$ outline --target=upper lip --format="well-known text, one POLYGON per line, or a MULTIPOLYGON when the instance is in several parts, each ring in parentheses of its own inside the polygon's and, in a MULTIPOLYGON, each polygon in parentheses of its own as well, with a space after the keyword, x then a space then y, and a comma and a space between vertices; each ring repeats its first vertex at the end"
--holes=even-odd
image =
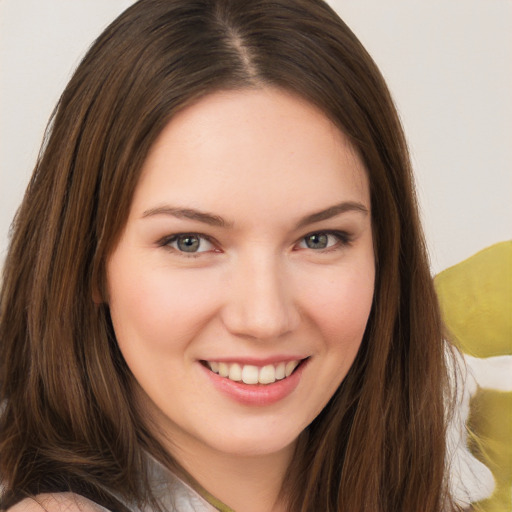
POLYGON ((310 356, 298 355, 283 355, 279 356, 272 356, 264 358, 246 357, 232 357, 234 356, 226 357, 209 357, 200 360, 202 361, 232 363, 237 363, 241 365, 251 365, 261 367, 271 364, 275 365, 283 362, 286 363, 290 361, 301 361, 308 358, 310 356))

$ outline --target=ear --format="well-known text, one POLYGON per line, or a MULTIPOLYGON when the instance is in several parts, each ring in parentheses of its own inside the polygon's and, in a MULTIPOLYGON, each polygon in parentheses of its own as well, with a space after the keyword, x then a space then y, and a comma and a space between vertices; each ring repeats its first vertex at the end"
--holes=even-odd
POLYGON ((97 286, 93 286, 92 294, 92 298, 93 302, 97 305, 99 305, 105 302, 103 299, 102 295, 99 290, 97 286))
POLYGON ((99 284, 95 281, 92 285, 92 294, 91 292, 93 302, 97 305, 108 304, 108 291, 105 285, 99 284))

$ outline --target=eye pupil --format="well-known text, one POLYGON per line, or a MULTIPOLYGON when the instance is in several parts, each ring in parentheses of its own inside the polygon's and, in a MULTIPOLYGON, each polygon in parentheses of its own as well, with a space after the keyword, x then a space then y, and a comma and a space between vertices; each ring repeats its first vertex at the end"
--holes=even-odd
POLYGON ((315 249, 322 249, 327 247, 328 243, 328 235, 321 233, 314 234, 308 235, 305 239, 306 244, 308 248, 315 249))
POLYGON ((178 238, 177 243, 179 250, 186 252, 195 252, 198 250, 200 243, 199 237, 192 235, 185 235, 178 238))

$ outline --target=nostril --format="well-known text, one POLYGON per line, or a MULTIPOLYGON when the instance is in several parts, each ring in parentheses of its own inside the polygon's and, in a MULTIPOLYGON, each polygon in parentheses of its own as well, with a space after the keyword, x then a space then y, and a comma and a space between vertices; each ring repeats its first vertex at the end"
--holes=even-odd
POLYGON ((271 340, 275 340, 293 331, 297 323, 294 319, 293 312, 289 311, 282 307, 275 307, 270 311, 266 311, 261 308, 251 308, 238 302, 231 306, 228 311, 224 311, 223 322, 229 332, 235 335, 261 341, 271 340))

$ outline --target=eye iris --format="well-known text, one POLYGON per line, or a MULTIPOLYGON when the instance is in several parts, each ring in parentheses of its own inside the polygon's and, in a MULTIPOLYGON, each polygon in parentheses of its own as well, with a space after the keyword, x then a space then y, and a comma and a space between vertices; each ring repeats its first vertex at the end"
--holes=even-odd
POLYGON ((322 249, 327 247, 328 243, 328 235, 320 233, 308 235, 305 239, 306 244, 308 248, 315 249, 322 249))
POLYGON ((199 237, 192 235, 184 235, 186 236, 179 237, 177 241, 177 245, 180 250, 186 252, 195 252, 198 250, 200 243, 199 237))

